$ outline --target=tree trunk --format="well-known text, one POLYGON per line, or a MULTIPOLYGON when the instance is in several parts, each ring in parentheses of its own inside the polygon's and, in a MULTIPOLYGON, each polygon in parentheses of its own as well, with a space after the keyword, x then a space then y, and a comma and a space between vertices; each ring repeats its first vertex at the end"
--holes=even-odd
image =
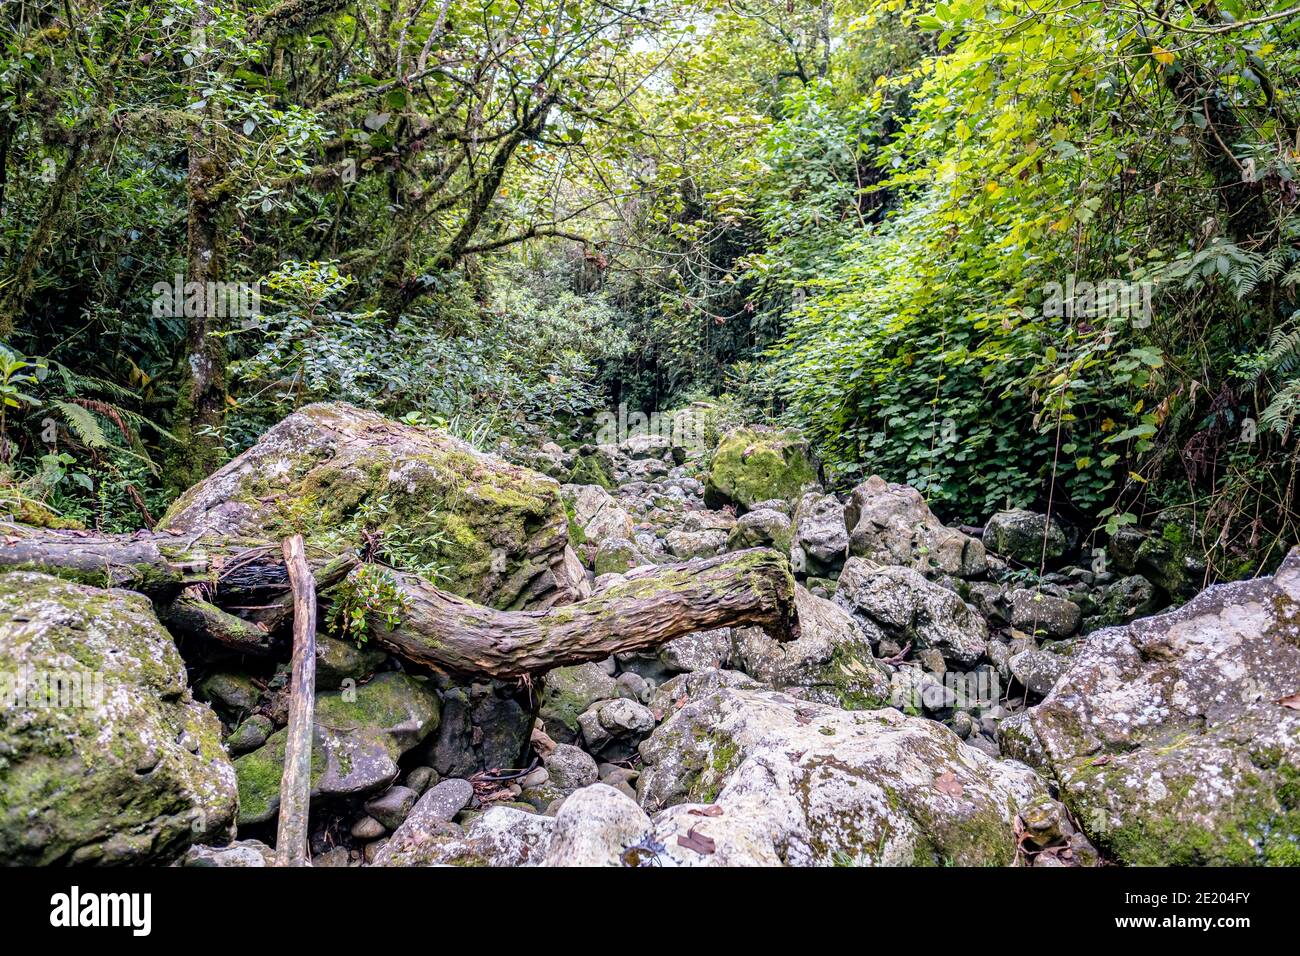
MULTIPOLYGON (((172 424, 177 446, 168 457, 166 473, 169 488, 177 494, 217 469, 228 457, 223 437, 227 402, 225 345, 215 333, 222 331, 221 310, 206 291, 195 300, 181 292, 188 324, 181 373, 172 424)), ((218 280, 222 274, 221 237, 228 228, 227 205, 216 188, 223 167, 220 138, 215 133, 222 121, 219 108, 210 101, 204 105, 191 129, 188 150, 187 201, 187 242, 185 286, 207 290, 208 283, 218 280)), ((192 69, 195 80, 194 98, 199 99, 215 60, 207 33, 213 21, 209 0, 199 0, 194 20, 195 46, 200 53, 192 69)))
MULTIPOLYGON (((640 571, 584 600, 545 610, 500 612, 445 592, 414 575, 392 572, 399 594, 398 623, 388 627, 373 614, 370 624, 373 640, 406 659, 464 678, 512 678, 607 657, 613 653, 653 647, 697 631, 736 626, 761 626, 778 641, 798 637, 793 578, 785 557, 772 549, 754 549, 640 571)), ((75 532, 23 530, 21 535, 8 535, 0 547, 0 567, 41 571, 87 584, 135 589, 152 597, 166 623, 177 633, 207 639, 245 653, 276 653, 275 634, 296 613, 287 570, 275 544, 205 535, 142 534, 134 536, 81 536, 75 532)), ((359 565, 355 555, 318 556, 308 562, 323 598, 341 597, 330 590, 359 565)))
POLYGON ((794 581, 785 558, 772 549, 753 549, 704 560, 659 567, 601 591, 586 600, 545 611, 501 612, 477 605, 440 590, 412 575, 398 576, 407 605, 392 628, 377 620, 371 624, 373 639, 404 657, 462 677, 512 678, 608 657, 614 653, 657 646, 697 631, 736 626, 761 626, 777 640, 792 640, 799 634, 794 601, 794 581))

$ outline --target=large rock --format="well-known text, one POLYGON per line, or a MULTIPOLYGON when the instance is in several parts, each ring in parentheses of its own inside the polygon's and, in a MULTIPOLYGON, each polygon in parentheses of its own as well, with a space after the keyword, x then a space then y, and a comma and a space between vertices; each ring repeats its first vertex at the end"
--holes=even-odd
POLYGON ((877 476, 873 476, 854 488, 844 512, 846 525, 850 530, 850 554, 884 564, 913 566, 925 571, 935 571, 964 578, 978 577, 987 571, 987 557, 983 544, 977 539, 945 527, 932 513, 919 492, 907 485, 889 483, 877 476))
POLYGON ((974 665, 985 654, 988 632, 984 619, 954 592, 930 582, 914 569, 894 566, 874 567, 860 558, 850 558, 839 579, 834 601, 865 624, 869 631, 880 630, 901 644, 909 642, 917 649, 936 648, 945 659, 964 666, 974 665))
POLYGON ((1071 547, 1071 536, 1061 524, 1046 515, 1022 509, 1014 509, 996 513, 988 520, 984 532, 984 544, 1000 556, 1034 568, 1043 563, 1055 567, 1071 547))
POLYGON ((563 489, 564 498, 571 515, 572 522, 581 533, 581 541, 597 545, 608 539, 630 539, 634 535, 635 527, 631 517, 605 489, 597 485, 586 485, 582 486, 566 485, 563 489))
MULTIPOLYGON (((398 759, 428 736, 439 724, 439 704, 436 695, 420 681, 398 672, 387 672, 352 690, 321 693, 316 696, 311 777, 311 797, 360 797, 382 790, 398 778, 398 759)), ((239 789, 239 823, 248 824, 270 820, 278 810, 287 730, 279 730, 260 748, 235 760, 239 789)))
POLYGON ((375 413, 338 403, 309 405, 273 427, 252 447, 182 495, 165 514, 159 529, 190 533, 208 527, 227 534, 279 539, 303 531, 311 544, 333 551, 360 546, 366 533, 401 535, 412 562, 434 564, 444 570, 438 584, 449 591, 498 608, 517 607, 557 590, 554 569, 562 565, 567 538, 566 516, 556 481, 509 463, 435 430, 395 422, 375 413))
POLYGON ((544 864, 551 867, 570 866, 602 866, 622 863, 624 854, 628 847, 639 842, 651 829, 651 821, 633 799, 616 789, 602 783, 597 783, 579 790, 565 800, 556 817, 544 864))
POLYGON ((792 525, 789 517, 780 511, 763 507, 748 511, 738 519, 728 535, 727 549, 731 551, 742 550, 755 547, 772 547, 783 553, 788 553, 792 542, 792 525))
POLYGON ((776 691, 723 690, 686 704, 641 745, 645 766, 637 783, 641 806, 655 812, 655 838, 665 856, 685 865, 829 865, 834 863, 1008 865, 1016 858, 1016 820, 1018 810, 1048 799, 1045 783, 1025 765, 993 759, 963 744, 955 734, 936 722, 906 716, 892 709, 851 712, 798 700, 776 691), (678 843, 692 828, 714 842, 714 853, 702 853, 678 843), (689 812, 698 803, 713 803, 715 816, 702 817, 689 812))
POLYGON ((735 666, 763 683, 805 699, 834 704, 847 709, 863 709, 884 706, 888 703, 890 683, 888 675, 872 655, 872 638, 852 616, 834 603, 814 596, 801 586, 797 586, 795 595, 801 634, 797 640, 783 643, 775 641, 758 628, 737 628, 733 633, 735 666))
POLYGON ((396 834, 376 855, 374 864, 382 866, 427 866, 442 865, 507 867, 540 865, 545 858, 555 820, 507 806, 494 806, 475 818, 463 831, 454 824, 431 822, 424 831, 410 833, 409 838, 399 841, 396 834))
POLYGON ((791 432, 758 427, 735 429, 724 436, 715 449, 705 485, 705 500, 712 508, 730 502, 744 509, 749 509, 757 503, 773 499, 791 499, 797 497, 807 485, 816 481, 816 469, 805 441, 791 432))
POLYGON ((9 864, 133 864, 170 860, 193 844, 229 838, 237 806, 236 774, 220 743, 220 725, 212 711, 191 697, 181 657, 145 597, 125 591, 108 591, 70 583, 38 573, 0 574, 0 823, 0 859, 9 864))
POLYGON ((823 576, 839 571, 848 555, 849 537, 845 522, 843 505, 833 496, 811 492, 802 496, 797 507, 794 523, 794 545, 803 556, 802 570, 806 575, 823 576))
POLYGON ((1300 691, 1300 550, 1293 550, 1274 576, 1209 588, 1178 610, 1089 634, 1048 698, 1016 725, 1016 750, 1031 757, 1036 752, 1060 784, 1062 797, 1094 842, 1122 862, 1143 865, 1234 865, 1268 863, 1300 864, 1300 711, 1281 703, 1300 691))

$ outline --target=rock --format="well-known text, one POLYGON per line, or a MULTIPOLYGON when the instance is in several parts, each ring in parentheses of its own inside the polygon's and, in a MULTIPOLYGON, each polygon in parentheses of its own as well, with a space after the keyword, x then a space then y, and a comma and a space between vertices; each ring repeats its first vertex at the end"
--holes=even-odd
POLYGON ((1300 548, 1292 551, 1274 576, 1211 587, 1177 610, 1087 635, 1049 697, 1026 713, 1030 745, 1041 748, 1043 765, 1059 782, 1062 798, 1094 843, 1119 862, 1135 865, 1243 865, 1265 863, 1300 865, 1300 712, 1278 702, 1296 693, 1300 662, 1300 548))
POLYGON ((796 604, 800 625, 800 636, 796 641, 780 643, 767 636, 760 628, 737 628, 734 632, 736 666, 761 682, 778 690, 787 690, 800 698, 833 704, 848 709, 866 709, 888 705, 889 677, 872 655, 871 638, 850 614, 830 601, 815 597, 801 586, 796 586, 796 604))
POLYGON ((617 697, 616 681, 596 663, 586 663, 570 667, 555 668, 545 675, 538 715, 544 721, 547 731, 557 742, 572 743, 581 732, 579 717, 596 702, 617 697))
POLYGON ((1159 601, 1152 583, 1140 575, 1129 575, 1105 585, 1101 589, 1098 609, 1094 615, 1088 617, 1085 623, 1089 630, 1126 623, 1136 618, 1150 615, 1159 608, 1159 601))
POLYGON ((400 839, 396 833, 374 857, 374 864, 381 866, 421 866, 444 865, 473 866, 539 866, 546 855, 554 825, 553 819, 512 807, 494 806, 474 818, 464 831, 452 824, 442 823, 426 832, 412 833, 408 839, 400 839))
POLYGON ((805 442, 791 432, 755 427, 735 429, 724 436, 715 449, 705 485, 705 500, 712 508, 730 502, 746 510, 758 502, 770 499, 790 499, 799 495, 806 485, 816 482, 816 469, 805 442))
POLYGON ((1028 589, 1018 589, 1008 593, 1007 600, 1011 607, 1011 623, 1013 627, 1028 634, 1049 638, 1062 638, 1074 633, 1078 629, 1082 616, 1080 607, 1071 601, 1042 592, 1028 589))
POLYGON ((597 547, 593 561, 593 568, 597 576, 608 574, 621 574, 627 571, 650 563, 632 542, 626 538, 605 538, 597 547))
POLYGON ((1198 532, 1194 522, 1176 514, 1164 513, 1153 523, 1152 532, 1143 539, 1136 549, 1136 569, 1170 595, 1190 596, 1203 584, 1206 571, 1203 547, 1198 545, 1198 532))
POLYGON ((1015 819, 1020 809, 1049 798, 1043 780, 1023 765, 996 761, 964 745, 955 734, 936 722, 905 716, 892 709, 851 712, 798 700, 779 692, 722 690, 687 705, 663 724, 641 747, 645 765, 637 785, 642 808, 668 807, 654 814, 655 838, 665 856, 683 865, 828 865, 850 859, 870 865, 895 864, 1009 865, 1016 857, 1015 819), (715 842, 714 854, 701 854, 677 843, 692 827, 715 842), (714 803, 721 815, 704 818, 690 814, 691 804, 714 803))
POLYGON ((431 767, 421 766, 415 768, 408 772, 405 778, 405 785, 421 795, 431 786, 437 782, 439 776, 436 770, 431 767))
POLYGON ((595 485, 577 486, 566 485, 562 488, 566 505, 571 511, 573 524, 581 531, 582 541, 598 544, 608 539, 629 539, 634 536, 635 526, 631 517, 605 489, 595 485))
POLYGON ((638 433, 628 437, 619 444, 619 449, 630 458, 635 460, 654 459, 664 461, 672 459, 672 441, 667 437, 652 433, 638 433))
POLYGON ((660 647, 658 656, 664 667, 672 674, 725 666, 730 662, 732 654, 732 631, 728 627, 706 631, 696 632, 669 642, 660 647))
POLYGON ((595 783, 598 778, 598 771, 594 759, 580 748, 566 744, 560 744, 542 760, 549 775, 549 782, 562 792, 566 794, 595 783))
POLYGON ((932 569, 963 578, 979 577, 988 569, 984 545, 977 539, 946 527, 933 515, 919 492, 907 485, 889 483, 875 475, 853 489, 844 511, 845 522, 850 531, 850 554, 883 564, 911 566, 924 570, 932 569))
POLYGON ((316 636, 316 667, 317 687, 323 690, 339 688, 345 680, 360 681, 374 673, 387 660, 387 653, 375 647, 360 647, 351 642, 332 637, 319 632, 316 636))
POLYGON ((719 530, 710 530, 693 532, 680 529, 674 529, 668 533, 665 539, 669 550, 674 556, 682 560, 709 557, 722 553, 726 546, 728 537, 726 532, 719 530))
POLYGON ((756 547, 771 547, 783 553, 789 552, 793 538, 792 524, 789 518, 780 511, 767 508, 757 508, 742 515, 729 533, 726 546, 729 551, 743 550, 756 547))
POLYGON ((398 828, 410 812, 419 795, 415 790, 404 786, 393 786, 379 796, 366 802, 364 806, 367 813, 389 830, 394 830, 398 828))
POLYGON ((622 698, 597 703, 579 717, 583 739, 589 749, 595 751, 602 750, 614 742, 645 735, 653 730, 656 722, 652 711, 637 702, 622 698))
POLYGON ((0 860, 12 865, 91 864, 137 864, 171 861, 194 843, 228 839, 237 806, 235 773, 220 740, 221 726, 211 710, 191 697, 180 655, 145 597, 131 592, 93 588, 30 572, 0 573, 0 780, 0 860))
POLYGON ((240 840, 221 847, 196 845, 189 847, 181 861, 182 866, 200 868, 261 868, 274 865, 274 850, 262 842, 255 840, 240 840))
POLYGON ((618 692, 618 696, 639 702, 644 703, 649 699, 651 692, 650 684, 640 675, 631 671, 620 674, 616 679, 616 685, 618 692))
POLYGON ((656 720, 661 720, 673 713, 688 701, 702 697, 722 688, 751 689, 764 689, 762 684, 740 671, 723 669, 707 669, 682 674, 667 681, 656 688, 648 704, 656 720))
POLYGON ((641 839, 651 828, 650 820, 633 799, 611 786, 598 783, 579 790, 565 800, 557 815, 544 865, 549 867, 570 866, 597 866, 620 865, 624 850, 641 839))
POLYGON ((1044 561, 1050 566, 1056 566, 1072 547, 1071 536, 1061 524, 1045 515, 1021 509, 995 513, 988 521, 984 530, 984 544, 999 555, 1029 567, 1036 568, 1044 561))
POLYGON ((976 664, 986 650, 987 627, 982 618, 951 591, 927 581, 921 574, 909 568, 887 566, 875 568, 860 558, 850 558, 838 581, 835 602, 863 623, 869 633, 882 632, 901 642, 911 642, 915 648, 933 647, 939 650, 948 661, 965 666, 976 664))
POLYGON ((461 810, 468 806, 474 796, 474 787, 468 780, 452 778, 441 781, 424 794, 416 803, 402 825, 407 828, 427 826, 434 822, 451 822, 461 810))
POLYGON ((340 846, 312 856, 311 862, 312 868, 344 868, 354 865, 353 857, 354 851, 349 851, 346 847, 340 846))
POLYGON ((374 817, 366 815, 360 818, 350 827, 350 836, 360 840, 373 840, 384 836, 387 832, 386 826, 374 817))
POLYGON ((576 458, 572 469, 567 478, 565 483, 575 485, 594 485, 611 491, 615 485, 602 459, 595 455, 581 455, 576 458))
POLYGON ((727 510, 716 511, 712 510, 694 510, 686 513, 681 525, 684 530, 691 532, 714 531, 730 532, 737 524, 737 518, 731 511, 727 510))
POLYGON ((238 726, 225 741, 226 748, 231 754, 236 755, 252 751, 263 745, 275 729, 271 720, 262 714, 253 714, 242 722, 238 726))
POLYGON ((795 514, 793 544, 802 550, 805 557, 804 571, 807 575, 822 576, 835 572, 842 568, 848 552, 849 536, 845 521, 843 505, 833 496, 811 492, 802 496, 795 514))
POLYGON ((1007 590, 1005 586, 991 582, 972 582, 968 589, 969 602, 974 606, 991 626, 1000 627, 1010 623, 1010 611, 1006 601, 1007 590))
POLYGON ((300 531, 310 543, 334 554, 363 544, 363 534, 399 527, 413 542, 411 560, 442 567, 441 588, 497 608, 517 607, 556 589, 551 567, 562 562, 567 539, 565 512, 556 481, 494 457, 433 429, 398 423, 378 414, 340 403, 321 403, 302 408, 266 432, 258 443, 183 494, 164 515, 158 529, 192 534, 208 527, 224 534, 278 540, 300 531), (378 515, 365 527, 362 515, 378 515))
MULTIPOLYGON (((399 774, 397 759, 417 745, 437 727, 440 714, 437 696, 420 681, 399 672, 386 672, 350 692, 330 691, 316 695, 311 785, 311 797, 364 796, 386 788, 399 774)), ((239 823, 248 824, 269 820, 277 813, 287 730, 279 730, 262 747, 235 760, 239 786, 239 823)))
POLYGON ((201 699, 209 702, 217 709, 238 719, 251 712, 257 707, 262 690, 246 675, 228 672, 219 672, 210 675, 200 681, 196 688, 196 695, 201 699))
POLYGON ((1068 666, 1069 659, 1058 654, 1040 650, 1029 650, 1011 657, 1008 662, 1009 671, 1023 687, 1036 699, 1040 699, 1048 695, 1068 666))

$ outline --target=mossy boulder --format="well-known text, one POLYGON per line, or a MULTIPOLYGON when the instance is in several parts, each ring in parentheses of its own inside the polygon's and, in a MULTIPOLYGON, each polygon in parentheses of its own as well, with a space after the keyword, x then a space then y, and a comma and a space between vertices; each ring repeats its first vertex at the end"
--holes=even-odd
POLYGON ((1120 862, 1136 865, 1237 865, 1300 862, 1300 712, 1280 703, 1297 692, 1300 672, 1300 548, 1290 554, 1274 576, 1212 587, 1175 611, 1094 632, 1085 638, 1049 696, 1030 711, 1019 729, 1023 753, 1033 754, 1058 781, 1063 799, 1094 843, 1120 862))
POLYGON ((734 429, 723 437, 714 452, 705 484, 705 499, 711 508, 731 503, 745 511, 760 502, 776 499, 788 500, 798 497, 805 487, 817 481, 817 470, 806 441, 793 432, 757 427, 734 429))
POLYGON ((311 545, 335 552, 361 546, 367 538, 401 545, 402 563, 435 569, 440 587, 497 608, 519 607, 557 589, 553 569, 561 565, 568 539, 565 513, 556 481, 477 450, 462 441, 432 429, 398 423, 372 412, 336 402, 306 406, 268 431, 258 443, 180 496, 160 522, 159 529, 189 533, 209 528, 228 534, 278 539, 301 532, 311 545))
POLYGON ((546 674, 541 694, 538 715, 544 723, 549 734, 558 742, 571 743, 581 735, 579 716, 596 702, 618 697, 618 690, 614 678, 597 663, 592 662, 568 667, 555 668, 546 674))
MULTIPOLYGON (((364 685, 316 695, 311 781, 312 798, 365 796, 385 788, 399 776, 398 759, 437 729, 440 713, 438 697, 424 682, 397 672, 385 672, 364 685)), ((239 824, 259 823, 273 818, 278 810, 287 731, 282 729, 271 736, 262 747, 237 759, 233 765, 239 779, 239 824)))
POLYGON ((846 611, 829 601, 814 596, 801 586, 796 586, 795 595, 801 634, 796 641, 780 643, 767 636, 760 628, 737 628, 733 632, 735 666, 756 679, 776 689, 789 691, 797 697, 850 709, 876 708, 888 705, 890 683, 888 674, 872 653, 872 635, 846 611))
POLYGON ((0 860, 12 864, 135 864, 168 861, 184 853, 191 844, 230 837, 237 805, 235 772, 220 743, 220 725, 214 713, 191 697, 180 655, 145 597, 126 591, 102 590, 31 572, 0 574, 0 675, 5 707, 0 717, 0 860))
POLYGON ((777 691, 722 689, 702 698, 688 701, 640 746, 644 765, 638 781, 638 800, 653 815, 656 840, 676 862, 687 865, 829 865, 847 860, 870 865, 1010 865, 1016 858, 1018 811, 1050 798, 1044 781, 1024 765, 996 760, 963 744, 956 734, 934 721, 905 716, 896 710, 849 711, 801 700, 777 691), (704 856, 678 844, 694 825, 715 842, 715 853, 704 856), (690 812, 701 803, 714 803, 723 810, 700 827, 701 817, 690 812))

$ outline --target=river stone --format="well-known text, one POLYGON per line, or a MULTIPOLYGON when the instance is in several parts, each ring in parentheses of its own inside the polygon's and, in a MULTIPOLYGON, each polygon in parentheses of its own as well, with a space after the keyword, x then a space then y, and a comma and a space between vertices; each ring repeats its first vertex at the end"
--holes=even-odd
MULTIPOLYGON (((424 683, 399 672, 386 672, 351 691, 327 691, 316 696, 311 779, 311 797, 362 796, 378 792, 398 777, 398 758, 418 744, 437 727, 440 714, 438 698, 424 683)), ((287 730, 279 730, 261 748, 234 761, 239 783, 239 822, 246 825, 271 819, 278 810, 287 730)))
POLYGON ((572 743, 580 734, 579 717, 596 702, 619 696, 614 678, 604 671, 598 663, 589 662, 575 666, 555 668, 545 674, 538 715, 545 723, 547 731, 557 742, 572 743))
POLYGON ((387 653, 376 647, 358 646, 354 643, 318 633, 316 637, 316 676, 318 689, 337 689, 346 680, 360 681, 375 672, 387 658, 387 653))
POLYGON ((192 844, 229 839, 237 806, 235 771, 220 742, 221 726, 211 710, 191 697, 183 661, 145 596, 71 583, 37 572, 0 573, 0 683, 5 707, 0 722, 0 860, 14 865, 87 864, 138 864, 170 861, 192 844))
POLYGON ((635 532, 635 526, 631 517, 605 489, 596 485, 574 486, 567 485, 562 488, 565 501, 572 514, 572 521, 581 531, 585 541, 597 545, 608 539, 631 539, 635 532))
POLYGON ((1300 549, 1294 548, 1274 576, 1210 587, 1179 609, 1087 635, 1049 697, 1031 710, 1018 734, 1023 753, 1041 747, 1043 765, 1059 782, 1062 798, 1093 842, 1119 862, 1136 865, 1197 865, 1300 864, 1300 711, 1282 704, 1300 689, 1300 549))
POLYGON ((725 549, 728 538, 727 532, 720 530, 689 531, 675 528, 666 535, 665 541, 670 552, 676 557, 684 561, 715 556, 721 553, 725 549))
POLYGON ((390 830, 398 828, 410 812, 419 795, 415 790, 404 786, 393 786, 375 798, 365 802, 364 808, 368 814, 390 830))
POLYGON ((729 533, 726 546, 728 551, 735 551, 758 547, 771 547, 783 553, 788 553, 793 539, 791 519, 780 511, 769 508, 755 508, 741 516, 729 533))
POLYGON ((226 748, 232 754, 236 755, 248 752, 262 746, 274 731, 274 725, 269 718, 261 714, 253 714, 240 723, 225 741, 226 748))
POLYGON ((796 509, 793 542, 803 552, 805 575, 826 576, 839 570, 846 560, 849 544, 849 536, 845 521, 843 506, 834 496, 811 492, 802 496, 796 509))
POLYGON ((434 429, 399 423, 372 412, 340 403, 320 403, 303 407, 266 432, 255 445, 185 492, 167 511, 157 529, 190 534, 208 528, 223 534, 277 540, 302 531, 310 544, 334 553, 361 546, 369 534, 399 527, 409 534, 420 530, 411 559, 441 566, 440 588, 498 608, 518 607, 557 588, 550 568, 562 562, 568 535, 559 484, 544 476, 480 452, 468 444, 434 429))
POLYGON ((1015 509, 994 514, 987 522, 984 531, 984 544, 999 555, 1035 569, 1045 560, 1049 566, 1056 566, 1071 547, 1071 537, 1059 522, 1045 515, 1023 509, 1015 509))
POLYGON ((988 569, 988 560, 980 540, 945 527, 933 514, 919 491, 907 485, 892 484, 877 475, 873 475, 850 492, 848 504, 844 506, 844 521, 849 530, 849 554, 883 564, 896 564, 968 578, 978 577, 988 569))
POLYGON ((760 628, 738 628, 734 630, 735 666, 761 682, 776 689, 786 690, 801 698, 856 709, 884 706, 888 702, 889 676, 872 655, 872 638, 862 625, 847 612, 832 602, 814 596, 798 584, 794 595, 801 630, 798 640, 783 643, 773 640, 760 628))
POLYGON ((1049 798, 1045 784, 1032 770, 1020 764, 995 760, 969 747, 943 725, 888 709, 852 712, 799 700, 776 691, 722 690, 685 705, 641 745, 644 766, 637 785, 641 806, 654 812, 655 837, 667 857, 683 865, 829 865, 847 860, 872 865, 891 864, 1008 865, 1016 858, 1018 810, 1049 798), (678 843, 691 828, 715 841, 716 852, 704 855, 678 843), (719 816, 699 817, 689 811, 709 802, 722 810, 719 816))
POLYGON ((259 840, 240 840, 221 847, 213 846, 197 845, 189 847, 181 861, 181 866, 197 868, 262 868, 274 865, 274 850, 259 840))
POLYGON ((728 627, 706 631, 696 632, 663 644, 658 653, 659 659, 669 672, 680 673, 724 666, 730 662, 732 651, 732 631, 728 627))
POLYGON ((1011 623, 1013 627, 1027 634, 1053 639, 1067 637, 1078 629, 1082 616, 1080 607, 1072 601, 1036 590, 1026 589, 1015 589, 1006 596, 1011 609, 1011 623))
POLYGON ((607 537, 600 542, 596 549, 592 567, 597 576, 608 574, 621 574, 627 571, 650 563, 630 539, 619 537, 607 537))
POLYGON ((422 866, 445 865, 507 867, 540 865, 544 860, 555 822, 552 818, 506 806, 495 806, 475 817, 463 831, 453 824, 440 823, 400 841, 396 833, 374 857, 374 866, 422 866))
POLYGON ((763 685, 746 674, 737 670, 710 668, 681 674, 663 683, 656 688, 648 704, 654 717, 658 721, 673 713, 688 701, 708 695, 721 688, 753 689, 763 689, 763 685))
POLYGON ((985 652, 988 634, 985 621, 954 592, 929 581, 914 569, 894 566, 876 567, 859 558, 850 558, 839 578, 834 601, 862 622, 869 633, 881 632, 901 643, 911 642, 915 648, 937 648, 948 661, 964 666, 976 664, 985 652))
POLYGON ((705 484, 705 499, 710 508, 732 503, 745 510, 767 499, 794 499, 808 485, 816 482, 816 469, 805 441, 792 432, 756 426, 732 430, 723 437, 715 450, 705 484))
POLYGON ((652 828, 650 819, 634 800, 619 789, 602 783, 595 783, 577 791, 566 799, 557 814, 544 864, 549 867, 618 865, 626 847, 639 841, 652 828))
POLYGON ((1070 662, 1068 658, 1059 654, 1041 650, 1028 650, 1009 658, 1008 665, 1010 672, 1023 687, 1035 698, 1041 699, 1049 694, 1062 674, 1067 670, 1070 662))
POLYGON ((1124 624, 1136 618, 1149 615, 1158 609, 1159 603, 1154 586, 1142 575, 1129 575, 1107 584, 1101 588, 1097 611, 1088 617, 1085 623, 1087 629, 1092 630, 1102 627, 1124 624))
POLYGON ((214 708, 238 718, 251 712, 257 707, 262 690, 247 675, 231 672, 218 672, 209 675, 199 682, 195 689, 196 696, 210 703, 214 708))
POLYGON ((549 776, 549 782, 562 792, 569 793, 596 782, 599 776, 595 760, 583 750, 575 746, 567 744, 558 744, 552 752, 542 759, 549 776))

